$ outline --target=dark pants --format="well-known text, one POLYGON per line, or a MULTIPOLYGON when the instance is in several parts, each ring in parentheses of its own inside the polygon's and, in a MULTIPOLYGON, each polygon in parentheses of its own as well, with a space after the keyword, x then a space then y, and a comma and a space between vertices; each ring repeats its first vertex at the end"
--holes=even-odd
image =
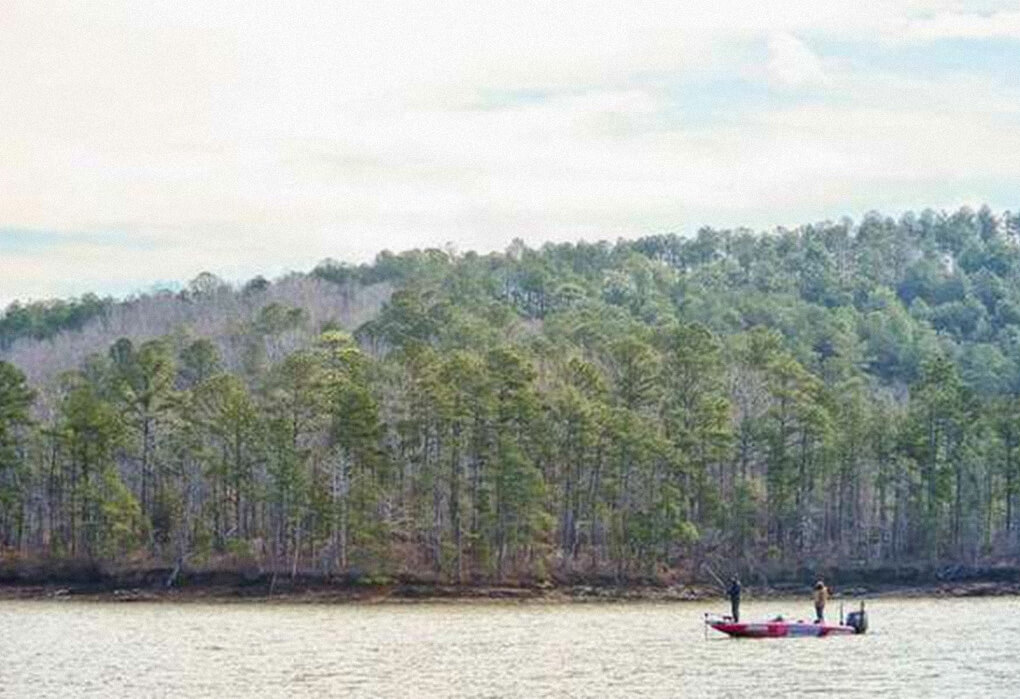
POLYGON ((815 605, 816 615, 816 622, 820 622, 824 621, 824 605, 815 605))
POLYGON ((739 608, 740 602, 739 598, 731 598, 731 615, 735 623, 739 621, 739 608))

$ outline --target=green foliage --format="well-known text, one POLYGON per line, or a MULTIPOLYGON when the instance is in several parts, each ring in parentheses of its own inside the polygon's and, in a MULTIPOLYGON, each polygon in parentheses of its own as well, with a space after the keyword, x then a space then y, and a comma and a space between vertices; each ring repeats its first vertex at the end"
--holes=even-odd
POLYGON ((92 319, 104 316, 114 303, 110 298, 103 299, 91 294, 87 294, 78 299, 64 301, 58 300, 25 304, 14 302, 4 312, 0 319, 0 350, 9 347, 19 338, 47 339, 65 331, 79 330, 92 319))
MULTIPOLYGON (((333 323, 314 341, 304 342, 317 311, 269 302, 266 282, 257 277, 236 293, 211 274, 196 277, 182 297, 210 302, 237 298, 256 314, 216 343, 183 330, 170 338, 116 341, 106 354, 89 357, 59 385, 28 386, 20 371, 0 361, 0 544, 61 554, 118 557, 137 551, 175 563, 231 560, 293 573, 309 570, 363 580, 418 575, 453 581, 654 575, 665 567, 688 572, 705 558, 726 557, 729 568, 798 567, 810 560, 849 565, 907 560, 954 561, 1016 557, 1020 470, 1020 216, 961 211, 821 223, 767 235, 704 228, 690 238, 665 235, 615 243, 548 244, 533 250, 516 239, 505 253, 461 254, 436 249, 380 254, 371 265, 324 262, 309 275, 347 288, 375 283, 392 292, 379 314, 350 334, 333 323)), ((111 303, 88 297, 77 302, 12 306, 0 322, 0 348, 20 337, 47 337, 109 311, 111 303)))
POLYGON ((22 372, 10 364, 0 361, 0 528, 0 545, 13 545, 12 532, 21 528, 24 516, 23 507, 30 472, 25 454, 28 441, 28 430, 31 423, 29 411, 35 398, 34 392, 29 388, 22 372))
POLYGON ((214 344, 207 339, 201 338, 192 342, 182 349, 179 354, 179 381, 187 388, 191 388, 209 378, 220 370, 220 360, 219 353, 214 344))
POLYGON ((113 469, 107 467, 102 474, 100 513, 102 524, 101 528, 99 552, 104 556, 111 557, 121 556, 134 550, 143 540, 146 528, 140 504, 113 469))

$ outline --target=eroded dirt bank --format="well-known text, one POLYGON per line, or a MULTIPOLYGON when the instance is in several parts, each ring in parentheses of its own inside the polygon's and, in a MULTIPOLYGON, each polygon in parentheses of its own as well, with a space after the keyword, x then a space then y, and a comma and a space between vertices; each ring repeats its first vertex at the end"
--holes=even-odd
MULTIPOLYGON (((485 602, 490 601, 575 602, 637 600, 675 602, 722 599, 720 585, 703 581, 665 583, 654 581, 617 582, 611 579, 452 585, 407 577, 400 580, 302 575, 294 576, 256 571, 175 571, 165 568, 149 568, 110 570, 92 562, 63 562, 58 565, 0 562, 0 599, 75 599, 105 601, 184 601, 361 603, 435 601, 485 602)), ((836 598, 892 596, 940 596, 963 597, 1020 595, 1020 568, 947 566, 940 568, 910 568, 831 571, 825 576, 836 598)), ((763 584, 747 581, 744 587, 747 599, 807 595, 814 575, 799 571, 763 584)))

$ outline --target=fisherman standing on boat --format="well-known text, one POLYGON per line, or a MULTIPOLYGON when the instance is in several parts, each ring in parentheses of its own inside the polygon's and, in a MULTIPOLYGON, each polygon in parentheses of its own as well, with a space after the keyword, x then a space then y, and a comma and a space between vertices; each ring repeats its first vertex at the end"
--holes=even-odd
POLYGON ((741 586, 739 581, 736 577, 732 577, 727 593, 731 603, 731 614, 734 623, 739 622, 739 610, 741 591, 741 586))
POLYGON ((815 585, 813 594, 814 604, 816 612, 816 618, 815 623, 820 623, 824 622, 824 611, 825 605, 828 599, 828 590, 822 580, 818 580, 815 585))

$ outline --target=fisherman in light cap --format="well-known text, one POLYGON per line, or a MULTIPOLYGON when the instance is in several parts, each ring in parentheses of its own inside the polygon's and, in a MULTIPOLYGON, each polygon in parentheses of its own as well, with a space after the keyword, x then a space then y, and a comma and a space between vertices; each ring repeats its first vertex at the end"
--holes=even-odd
POLYGON ((828 590, 823 582, 820 578, 815 584, 813 593, 813 597, 816 614, 816 618, 815 623, 820 623, 824 622, 824 610, 828 597, 828 590))

